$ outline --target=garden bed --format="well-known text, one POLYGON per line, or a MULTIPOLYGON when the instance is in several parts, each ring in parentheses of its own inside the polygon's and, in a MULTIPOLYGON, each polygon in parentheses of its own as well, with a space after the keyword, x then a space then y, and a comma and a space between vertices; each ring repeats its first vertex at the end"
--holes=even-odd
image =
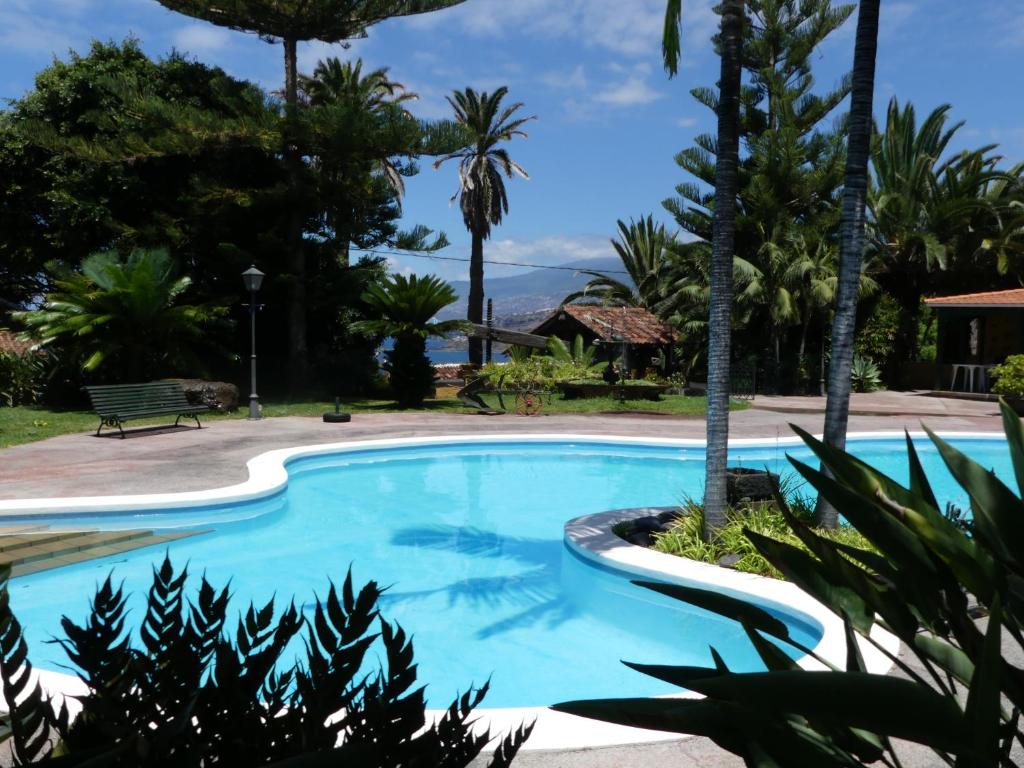
POLYGON ((557 386, 566 400, 615 396, 628 400, 648 400, 655 401, 659 400, 661 395, 669 390, 669 385, 658 384, 644 381, 631 381, 625 384, 611 384, 597 379, 596 381, 573 381, 559 382, 557 386))

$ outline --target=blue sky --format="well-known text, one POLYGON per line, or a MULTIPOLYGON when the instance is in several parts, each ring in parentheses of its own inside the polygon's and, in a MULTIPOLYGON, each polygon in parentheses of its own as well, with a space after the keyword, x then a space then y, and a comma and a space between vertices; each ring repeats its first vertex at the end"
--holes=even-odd
MULTIPOLYGON (((306 72, 323 56, 361 57, 371 66, 390 66, 392 77, 420 95, 412 111, 429 118, 448 116, 444 94, 467 85, 484 90, 507 84, 511 98, 525 103, 524 113, 539 116, 529 127, 529 138, 516 140, 509 151, 531 173, 531 179, 510 181, 511 213, 486 247, 486 259, 549 264, 612 254, 608 243, 617 219, 651 213, 671 224, 660 203, 684 177, 671 158, 699 133, 714 130, 713 116, 689 96, 690 87, 714 84, 718 69, 709 40, 716 23, 711 0, 685 0, 685 63, 676 79, 668 80, 660 66, 660 37, 664 0, 469 0, 461 6, 431 15, 383 23, 348 49, 311 42, 300 50, 300 64, 306 72)), ((1009 162, 1024 161, 1024 101, 1020 85, 1024 59, 1024 4, 1018 0, 882 0, 882 30, 878 63, 876 116, 892 95, 913 102, 922 113, 946 101, 954 106, 953 118, 966 121, 959 146, 999 143, 1009 162)), ((175 48, 271 89, 281 87, 282 47, 169 12, 153 0, 0 0, 0 97, 16 98, 32 86, 33 73, 70 49, 85 51, 91 39, 118 40, 134 34, 151 56, 160 56, 175 48)), ((468 239, 457 207, 447 203, 457 184, 454 165, 435 172, 428 163, 407 185, 406 220, 446 231, 452 243, 444 255, 468 256, 468 239)), ((852 63, 854 18, 815 54, 815 74, 821 84, 832 84, 852 63)), ((465 264, 399 257, 396 268, 435 272, 451 279, 465 277, 465 264)), ((487 266, 488 277, 516 273, 515 268, 487 266)))

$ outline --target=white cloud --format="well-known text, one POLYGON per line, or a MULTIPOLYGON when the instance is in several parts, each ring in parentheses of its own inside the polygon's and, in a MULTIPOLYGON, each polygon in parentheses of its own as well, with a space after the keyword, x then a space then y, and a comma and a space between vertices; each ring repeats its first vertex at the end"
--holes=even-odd
POLYGON ((172 42, 176 49, 195 55, 207 55, 223 51, 231 46, 233 33, 228 29, 205 23, 194 23, 177 29, 171 36, 172 42))
POLYGON ((550 236, 532 240, 504 239, 494 239, 485 246, 485 259, 494 262, 538 264, 542 266, 559 265, 578 260, 613 255, 607 237, 596 235, 574 236, 550 236))
MULTIPOLYGON (((448 10, 408 18, 404 23, 424 29, 456 27, 473 36, 486 37, 503 37, 510 30, 548 39, 567 38, 577 39, 585 45, 632 56, 655 56, 660 50, 665 8, 665 0, 564 0, 554 3, 549 0, 474 0, 448 10)), ((684 33, 688 50, 696 41, 705 46, 717 23, 712 8, 716 0, 693 0, 684 6, 684 33)))
POLYGON ((608 67, 615 75, 612 81, 601 87, 593 96, 593 101, 606 106, 621 107, 650 103, 661 97, 662 93, 655 89, 649 82, 651 67, 644 63, 639 63, 627 68, 621 64, 613 63, 608 67))
POLYGON ((0 0, 0 47, 9 52, 14 51, 32 54, 51 54, 62 55, 74 47, 76 42, 85 38, 84 30, 61 19, 55 14, 40 13, 38 8, 26 0, 0 0))
POLYGON ((631 76, 624 80, 610 85, 596 94, 593 98, 598 102, 613 106, 629 106, 648 103, 661 97, 661 93, 656 90, 641 76, 631 76))
POLYGON ((683 117, 679 118, 675 121, 677 126, 684 128, 690 128, 695 126, 698 122, 697 118, 691 117, 683 117))
MULTIPOLYGON (((488 278, 502 277, 523 274, 531 267, 503 266, 500 262, 507 264, 525 264, 543 266, 555 266, 585 259, 614 256, 608 237, 599 235, 571 235, 544 237, 530 240, 510 238, 488 240, 484 246, 485 273, 488 278)), ((388 257, 389 270, 405 273, 412 271, 418 274, 436 274, 447 280, 468 280, 468 264, 462 262, 412 257, 396 254, 388 257)), ((437 255, 459 257, 468 256, 469 245, 457 243, 437 255)))
POLYGON ((541 82, 551 88, 560 89, 577 89, 581 90, 586 88, 588 83, 585 70, 581 63, 569 71, 552 71, 542 74, 540 77, 541 82))

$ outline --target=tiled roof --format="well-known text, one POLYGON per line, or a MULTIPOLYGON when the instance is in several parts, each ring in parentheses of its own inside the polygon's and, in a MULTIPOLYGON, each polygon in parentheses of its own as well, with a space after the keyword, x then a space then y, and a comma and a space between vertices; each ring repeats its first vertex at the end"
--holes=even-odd
POLYGON ((612 307, 581 304, 569 304, 562 307, 532 332, 537 333, 564 312, 588 328, 604 341, 610 341, 622 339, 631 344, 669 344, 677 337, 673 329, 646 309, 630 307, 612 307))
POLYGON ((23 354, 29 350, 33 345, 33 343, 19 339, 17 334, 13 332, 0 328, 0 353, 6 353, 23 354))
POLYGON ((963 307, 967 308, 982 307, 1017 307, 1024 308, 1024 288, 1014 289, 931 298, 925 300, 926 305, 934 307, 963 307))

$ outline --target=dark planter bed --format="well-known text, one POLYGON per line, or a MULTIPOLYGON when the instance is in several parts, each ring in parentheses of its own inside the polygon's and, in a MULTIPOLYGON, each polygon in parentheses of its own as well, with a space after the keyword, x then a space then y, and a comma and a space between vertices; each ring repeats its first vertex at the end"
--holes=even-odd
POLYGON ((566 400, 610 396, 621 396, 625 399, 630 400, 642 399, 656 401, 660 399, 660 395, 669 389, 669 385, 662 385, 646 383, 628 383, 623 385, 593 382, 562 382, 557 385, 566 400))

